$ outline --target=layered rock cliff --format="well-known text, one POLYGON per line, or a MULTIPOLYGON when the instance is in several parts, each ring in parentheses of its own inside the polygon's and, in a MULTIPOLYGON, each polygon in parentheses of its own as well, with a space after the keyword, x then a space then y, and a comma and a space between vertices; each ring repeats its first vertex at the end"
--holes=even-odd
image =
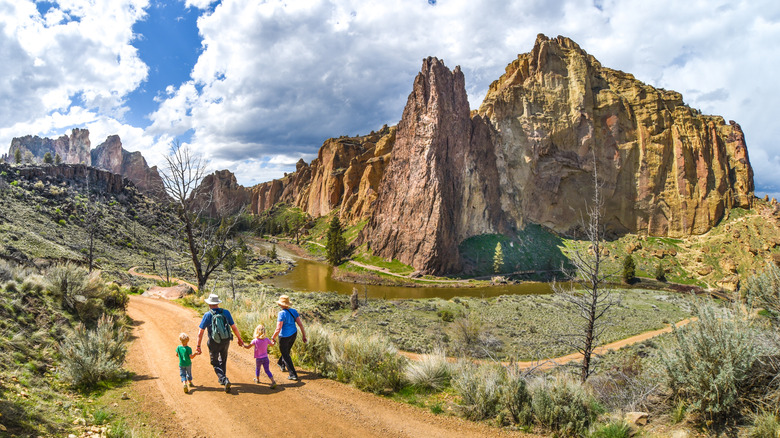
POLYGON ((389 159, 395 139, 395 128, 384 127, 379 131, 365 136, 328 139, 319 150, 318 157, 308 164, 301 160, 296 164, 296 171, 282 178, 251 187, 251 212, 258 214, 279 202, 283 202, 297 206, 312 216, 317 217, 328 214, 337 208, 342 219, 349 223, 354 223, 367 218, 372 210, 372 204, 377 197, 379 183, 389 159))
POLYGON ((531 222, 565 234, 575 234, 593 194, 593 171, 595 165, 605 201, 604 221, 610 234, 635 233, 675 237, 704 233, 719 221, 730 207, 751 207, 754 186, 744 135, 738 124, 704 114, 685 105, 679 93, 651 87, 626 73, 606 68, 569 39, 561 37, 550 39, 540 34, 531 52, 522 54, 506 67, 506 73, 492 84, 480 108, 469 113, 463 75, 457 67, 451 72, 435 57, 424 60, 396 132, 391 129, 380 138, 334 139, 326 141, 311 166, 299 161, 296 172, 253 188, 252 210, 258 213, 278 202, 290 203, 317 217, 337 209, 342 219, 351 223, 371 218, 360 237, 379 256, 398 259, 424 272, 439 273, 459 270, 458 244, 469 237, 487 233, 512 234, 531 222))
POLYGON ((94 167, 107 170, 125 177, 131 181, 140 189, 146 193, 158 196, 163 196, 165 191, 162 179, 159 174, 156 166, 150 168, 140 152, 128 152, 122 148, 122 143, 118 135, 110 135, 106 140, 91 151, 91 162, 94 167))
POLYGON ((23 159, 29 153, 35 162, 41 163, 46 153, 50 153, 53 159, 59 154, 62 163, 71 164, 83 164, 90 165, 91 161, 90 156, 90 152, 91 144, 89 138, 89 130, 74 128, 70 136, 64 135, 56 139, 44 138, 28 135, 23 137, 13 138, 9 150, 9 157, 13 158, 17 149, 21 150, 23 159))
POLYGON ((629 74, 606 68, 569 39, 561 37, 551 39, 540 34, 531 53, 522 54, 506 68, 506 73, 493 84, 477 113, 488 121, 493 134, 500 179, 501 203, 509 221, 519 225, 530 221, 567 234, 579 226, 580 214, 593 195, 592 170, 596 165, 606 202, 604 210, 607 227, 614 233, 642 233, 675 237, 704 233, 723 217, 726 208, 749 207, 753 198, 753 174, 748 158, 744 136, 738 124, 724 121, 721 117, 703 115, 684 104, 680 93, 654 88, 639 81, 629 74))

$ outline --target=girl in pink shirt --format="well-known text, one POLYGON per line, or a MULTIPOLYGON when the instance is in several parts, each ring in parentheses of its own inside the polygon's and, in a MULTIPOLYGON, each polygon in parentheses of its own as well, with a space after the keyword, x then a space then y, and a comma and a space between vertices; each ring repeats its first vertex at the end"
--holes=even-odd
POLYGON ((269 368, 269 362, 267 350, 269 345, 275 345, 274 341, 266 337, 264 324, 259 324, 254 331, 254 338, 250 344, 246 344, 243 346, 247 349, 254 345, 254 356, 256 360, 256 377, 254 380, 255 383, 260 383, 260 368, 263 367, 265 372, 271 381, 270 389, 274 389, 276 387, 276 383, 272 374, 269 368))

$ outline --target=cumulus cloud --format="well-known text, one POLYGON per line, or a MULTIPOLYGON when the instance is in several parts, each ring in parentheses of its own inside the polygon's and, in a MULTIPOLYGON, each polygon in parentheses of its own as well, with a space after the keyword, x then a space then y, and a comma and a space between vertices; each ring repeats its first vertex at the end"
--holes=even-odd
MULTIPOLYGON (((748 137, 750 151, 778 157, 771 140, 777 132, 768 125, 767 96, 778 95, 778 85, 769 77, 775 69, 766 64, 780 62, 776 46, 780 5, 770 1, 746 2, 719 1, 682 3, 672 0, 651 2, 606 0, 597 2, 575 0, 537 1, 456 0, 431 3, 421 0, 394 2, 347 0, 270 1, 260 4, 247 0, 225 0, 197 20, 204 47, 190 80, 162 99, 150 130, 151 134, 193 132, 193 147, 222 162, 265 164, 267 159, 282 150, 289 157, 312 155, 325 139, 332 136, 361 134, 398 121, 423 57, 438 56, 451 68, 462 65, 472 108, 478 107, 489 85, 518 54, 530 50, 537 33, 570 36, 605 65, 633 73, 644 82, 682 92, 690 105, 740 121, 748 137)), ((780 169, 757 172, 758 187, 769 184, 780 169)), ((189 4, 203 9, 212 3, 206 0, 189 4)))
POLYGON ((10 142, 10 136, 51 132, 71 126, 90 126, 95 145, 109 134, 119 133, 128 149, 143 151, 151 163, 158 164, 173 138, 183 139, 212 160, 214 168, 234 168, 243 184, 265 181, 292 170, 299 156, 310 160, 327 137, 363 134, 398 121, 423 57, 438 56, 451 68, 462 66, 472 109, 479 106, 491 81, 497 79, 518 53, 530 51, 537 33, 569 36, 608 67, 629 72, 649 84, 682 92, 686 102, 706 113, 718 114, 742 124, 755 170, 758 193, 780 190, 780 150, 775 141, 779 132, 771 110, 780 94, 780 86, 773 76, 780 61, 780 3, 772 0, 695 2, 627 0, 447 0, 435 1, 323 0, 269 1, 237 0, 185 0, 184 6, 197 10, 202 50, 188 80, 157 91, 157 106, 147 128, 128 126, 123 120, 126 96, 145 80, 148 70, 133 46, 132 24, 143 19, 149 0, 111 1, 63 0, 41 15, 31 0, 0 0, 0 48, 5 70, 0 82, 0 144, 10 142))
POLYGON ((148 69, 138 56, 133 44, 132 24, 144 17, 147 0, 126 0, 110 2, 98 2, 83 0, 62 0, 41 14, 32 0, 0 0, 0 48, 4 69, 0 85, 0 144, 9 144, 12 137, 30 134, 49 135, 62 135, 70 127, 96 126, 107 123, 120 129, 122 116, 126 110, 122 100, 146 78, 148 69))

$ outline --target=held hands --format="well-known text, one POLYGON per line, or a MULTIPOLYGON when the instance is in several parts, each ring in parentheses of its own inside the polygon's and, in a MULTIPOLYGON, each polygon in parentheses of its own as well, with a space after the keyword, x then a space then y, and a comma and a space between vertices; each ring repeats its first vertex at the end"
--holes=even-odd
POLYGON ((241 348, 242 347, 245 345, 242 339, 239 338, 238 340, 238 344, 241 348))

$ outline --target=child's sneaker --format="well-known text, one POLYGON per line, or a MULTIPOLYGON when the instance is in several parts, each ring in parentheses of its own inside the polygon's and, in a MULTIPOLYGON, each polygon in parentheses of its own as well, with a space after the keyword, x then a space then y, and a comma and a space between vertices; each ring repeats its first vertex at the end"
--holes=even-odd
POLYGON ((185 382, 183 386, 184 393, 188 393, 189 391, 188 386, 185 382))
POLYGON ((253 381, 254 383, 258 383, 258 384, 260 383, 258 379, 256 378, 254 378, 253 381))
POLYGON ((275 389, 277 385, 275 382, 270 385, 270 389, 275 389))
POLYGON ((189 387, 191 388, 195 386, 193 382, 191 381, 189 381, 189 387))

